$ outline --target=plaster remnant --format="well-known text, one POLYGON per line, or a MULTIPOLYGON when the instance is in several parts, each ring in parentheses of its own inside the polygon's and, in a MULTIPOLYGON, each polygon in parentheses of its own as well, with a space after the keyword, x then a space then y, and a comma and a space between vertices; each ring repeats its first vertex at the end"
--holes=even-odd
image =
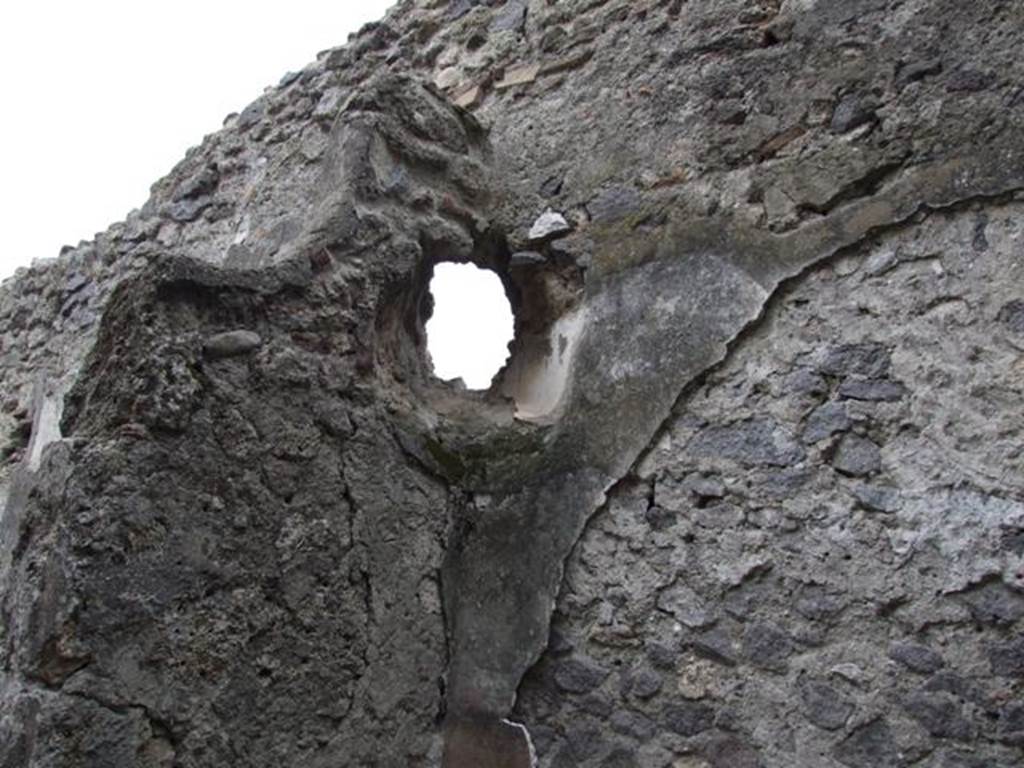
POLYGON ((579 308, 557 319, 547 334, 535 339, 520 339, 520 348, 506 369, 503 379, 504 392, 515 400, 517 418, 529 421, 544 421, 556 417, 558 409, 565 403, 566 391, 571 379, 573 359, 586 323, 587 308, 579 308))
POLYGON ((32 428, 32 438, 28 448, 28 470, 34 472, 39 470, 44 449, 53 442, 61 439, 60 422, 62 407, 62 396, 56 393, 43 395, 37 409, 32 428))

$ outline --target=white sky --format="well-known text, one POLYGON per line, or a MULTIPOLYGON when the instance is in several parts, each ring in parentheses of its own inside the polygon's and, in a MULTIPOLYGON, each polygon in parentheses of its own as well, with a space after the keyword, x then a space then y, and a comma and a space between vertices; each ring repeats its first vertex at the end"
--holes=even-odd
MULTIPOLYGON (((0 121, 0 204, 0 281, 36 258, 56 257, 63 245, 90 239, 146 201, 150 185, 168 172, 206 134, 219 130, 227 114, 240 111, 287 72, 301 69, 322 50, 342 44, 365 23, 381 18, 394 0, 288 0, 284 2, 221 0, 103 0, 81 1, 8 2, 0 16, 0 72, 4 74, 3 112, 0 121)), ((511 332, 511 314, 497 278, 467 266, 468 278, 444 264, 434 285, 440 307, 429 343, 441 378, 462 377, 471 388, 485 388, 504 361, 511 332), (490 352, 479 346, 490 338, 490 352)))
POLYGON ((471 265, 444 263, 437 266, 430 288, 434 298, 434 312, 426 326, 428 346, 436 375, 443 379, 462 378, 470 389, 486 389, 508 356, 507 346, 513 335, 513 319, 511 309, 497 274, 471 265))
POLYGON ((318 51, 344 43, 349 33, 382 16, 393 0, 289 0, 282 2, 219 0, 135 0, 11 1, 0 14, 0 70, 4 77, 3 112, 0 121, 0 216, 4 227, 0 248, 0 280, 35 258, 57 256, 62 245, 89 239, 145 202, 150 185, 170 170, 206 134, 218 130, 229 113, 238 112, 289 71, 297 70, 314 60, 318 51))

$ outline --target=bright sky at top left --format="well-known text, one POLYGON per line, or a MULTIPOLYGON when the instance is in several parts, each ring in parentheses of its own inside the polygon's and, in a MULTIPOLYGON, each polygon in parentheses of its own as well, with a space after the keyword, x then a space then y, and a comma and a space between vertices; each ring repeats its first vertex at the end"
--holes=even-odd
POLYGON ((87 240, 147 201, 149 186, 165 174, 205 135, 220 128, 227 114, 241 110, 289 71, 296 71, 315 59, 317 52, 341 44, 365 23, 381 18, 394 0, 291 0, 287 2, 180 0, 170 3, 104 0, 9 3, 0 26, 0 68, 5 80, 3 118, 0 122, 0 207, 5 235, 0 243, 0 280, 34 259, 57 256, 62 245, 87 240))

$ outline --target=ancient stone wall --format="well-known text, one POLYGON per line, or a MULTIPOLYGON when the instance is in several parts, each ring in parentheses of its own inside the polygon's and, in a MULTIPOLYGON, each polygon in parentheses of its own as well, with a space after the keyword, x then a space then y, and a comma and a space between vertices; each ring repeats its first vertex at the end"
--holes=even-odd
POLYGON ((935 0, 650 0, 404 0, 384 19, 273 88, 188 154, 126 222, 0 286, 0 367, 6 387, 0 415, 0 762, 13 768, 52 766, 673 766, 1015 766, 1021 759, 1024 486, 1020 376, 1023 356, 1024 10, 1016 2, 935 0), (510 365, 488 392, 469 392, 433 378, 424 342, 432 267, 444 260, 473 262, 499 273, 517 316, 510 365))
POLYGON ((543 765, 830 766, 1009 766, 1019 762, 1024 710, 1020 694, 1024 568, 1020 397, 1022 330, 1019 322, 1024 210, 1019 203, 929 216, 870 242, 792 282, 774 298, 758 328, 734 344, 728 359, 691 386, 658 440, 591 522, 570 558, 548 649, 521 688, 517 719, 542 726, 531 730, 543 765))

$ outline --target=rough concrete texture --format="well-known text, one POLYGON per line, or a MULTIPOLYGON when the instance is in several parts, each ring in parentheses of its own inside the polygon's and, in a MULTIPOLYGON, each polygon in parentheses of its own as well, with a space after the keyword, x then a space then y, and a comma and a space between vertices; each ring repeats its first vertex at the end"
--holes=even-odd
POLYGON ((996 0, 846 1, 407 0, 349 42, 284 80, 192 151, 126 222, 0 287, 3 372, 0 579, 0 763, 6 766, 568 766, 739 767, 1018 766, 1024 746, 1024 468, 1020 384, 1024 363, 1024 63, 1024 5, 996 0), (434 264, 469 260, 499 273, 517 316, 509 367, 486 394, 461 391, 432 377, 423 340, 434 264))

